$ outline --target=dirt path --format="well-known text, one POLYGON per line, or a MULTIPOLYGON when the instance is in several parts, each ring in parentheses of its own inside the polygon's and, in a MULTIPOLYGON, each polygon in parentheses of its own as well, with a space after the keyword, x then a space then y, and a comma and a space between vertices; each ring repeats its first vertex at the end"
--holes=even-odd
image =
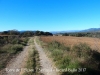
MULTIPOLYGON (((17 54, 19 55, 15 57, 17 58, 13 58, 7 66, 6 69, 4 69, 1 73, 3 74, 0 74, 1 75, 23 75, 21 73, 24 67, 24 63, 25 64, 27 60, 26 60, 29 54, 29 48, 33 45, 28 45, 30 46, 26 46, 23 51, 19 54, 17 54)), ((41 46, 36 43, 36 38, 35 36, 34 42, 35 46, 39 53, 40 59, 41 68, 40 72, 44 74, 45 75, 58 75, 54 69, 52 62, 50 60, 46 55, 41 46)), ((30 40, 31 42, 31 39, 30 40)))
POLYGON ((28 53, 29 48, 28 50, 29 46, 26 46, 22 52, 18 54, 19 55, 15 57, 17 58, 13 58, 9 63, 6 68, 7 69, 4 69, 1 73, 3 74, 0 74, 1 75, 20 75, 20 71, 21 73, 23 66, 24 68, 23 64, 24 65, 26 61, 25 58, 27 58, 29 51, 28 53))
POLYGON ((54 69, 53 65, 49 59, 46 55, 44 51, 43 52, 43 48, 39 45, 37 44, 36 39, 38 37, 35 37, 34 42, 37 50, 38 50, 40 58, 40 62, 41 66, 42 67, 40 71, 45 75, 58 75, 56 71, 54 69), (54 70, 54 71, 53 72, 53 70, 54 70))

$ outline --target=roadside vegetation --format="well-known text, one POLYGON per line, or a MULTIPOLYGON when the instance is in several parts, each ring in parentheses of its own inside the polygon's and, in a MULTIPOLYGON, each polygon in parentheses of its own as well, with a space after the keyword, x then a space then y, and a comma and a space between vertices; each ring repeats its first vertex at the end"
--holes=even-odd
POLYGON ((100 38, 100 32, 76 32, 72 33, 62 33, 63 36, 69 36, 82 37, 95 37, 100 38))
POLYGON ((14 57, 23 50, 24 46, 26 46, 29 39, 29 37, 38 36, 48 36, 48 35, 52 36, 53 34, 49 32, 37 31, 24 31, 20 32, 22 31, 12 30, 8 30, 10 31, 6 31, 0 32, 0 70, 4 69, 5 68, 7 64, 10 60, 11 59, 14 57))
POLYGON ((64 45, 65 46, 72 46, 80 43, 84 43, 88 44, 91 48, 98 51, 99 53, 100 51, 100 45, 99 47, 100 43, 100 39, 99 38, 85 37, 79 37, 65 36, 52 36, 54 37, 50 36, 44 36, 40 38, 43 40, 43 41, 48 43, 53 41, 57 41, 64 45))
POLYGON ((29 55, 27 59, 25 60, 27 60, 25 66, 24 66, 26 70, 24 71, 23 75, 41 75, 40 71, 39 71, 41 67, 40 64, 39 54, 37 50, 35 48, 34 43, 34 39, 32 37, 29 42, 30 47, 29 48, 29 55))
POLYGON ((73 46, 69 45, 65 45, 62 43, 56 40, 57 41, 53 40, 51 42, 49 38, 48 40, 50 41, 48 42, 44 41, 48 39, 45 36, 45 39, 42 37, 39 39, 44 42, 42 44, 43 48, 47 48, 45 49, 48 50, 50 53, 51 58, 53 58, 53 60, 58 69, 62 70, 63 71, 59 73, 62 75, 96 75, 100 74, 100 53, 95 50, 92 49, 89 44, 85 43, 80 43, 82 42, 72 45, 73 46), (44 43, 46 44, 43 44, 44 43))
POLYGON ((38 51, 33 48, 33 49, 30 53, 29 51, 29 55, 25 68, 27 69, 24 73, 23 75, 40 75, 39 69, 40 69, 39 56, 38 51))
POLYGON ((10 60, 12 58, 22 51, 25 45, 27 45, 28 39, 30 38, 20 38, 22 37, 17 38, 16 36, 0 36, 0 70, 1 70, 6 67, 7 64, 10 60))

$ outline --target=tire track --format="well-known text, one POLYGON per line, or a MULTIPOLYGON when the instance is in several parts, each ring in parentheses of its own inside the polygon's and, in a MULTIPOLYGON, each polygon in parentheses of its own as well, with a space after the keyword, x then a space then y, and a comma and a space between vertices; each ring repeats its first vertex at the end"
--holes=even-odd
POLYGON ((40 58, 41 70, 39 71, 45 75, 58 75, 56 71, 55 72, 55 68, 51 65, 54 65, 52 63, 46 55, 44 51, 43 52, 43 48, 39 45, 37 44, 36 39, 38 37, 35 37, 34 41, 36 49, 38 50, 40 58))

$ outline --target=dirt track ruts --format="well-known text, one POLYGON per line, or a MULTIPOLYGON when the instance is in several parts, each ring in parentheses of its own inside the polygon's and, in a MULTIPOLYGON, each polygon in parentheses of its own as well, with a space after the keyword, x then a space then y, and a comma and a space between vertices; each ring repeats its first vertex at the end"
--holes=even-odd
MULTIPOLYGON (((28 46, 26 46, 21 53, 20 53, 15 57, 17 58, 13 58, 7 66, 6 69, 4 69, 1 73, 3 74, 0 74, 1 75, 21 75, 20 72, 21 74, 21 69, 25 68, 24 67, 23 65, 25 64, 26 60, 25 58, 27 58, 29 54, 29 49, 30 45, 28 46)), ((37 50, 39 54, 40 58, 40 62, 41 68, 40 72, 45 75, 58 75, 57 72, 53 69, 55 68, 52 63, 51 61, 46 55, 43 49, 40 45, 38 45, 36 41, 36 36, 34 39, 34 43, 37 50)))
POLYGON ((37 44, 37 42, 36 42, 36 36, 34 40, 35 46, 39 53, 39 56, 40 56, 40 64, 41 64, 42 68, 41 68, 41 71, 44 75, 58 75, 57 72, 54 69, 56 68, 53 66, 53 64, 52 64, 51 60, 46 55, 43 49, 40 45, 37 44), (54 71, 53 71, 54 70, 54 71))

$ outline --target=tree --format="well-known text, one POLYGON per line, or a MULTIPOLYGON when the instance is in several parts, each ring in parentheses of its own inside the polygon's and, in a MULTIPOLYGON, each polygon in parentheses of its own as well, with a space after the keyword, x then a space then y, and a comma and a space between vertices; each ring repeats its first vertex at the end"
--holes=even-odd
POLYGON ((19 35, 21 33, 19 31, 15 30, 9 30, 8 33, 10 35, 19 35))

